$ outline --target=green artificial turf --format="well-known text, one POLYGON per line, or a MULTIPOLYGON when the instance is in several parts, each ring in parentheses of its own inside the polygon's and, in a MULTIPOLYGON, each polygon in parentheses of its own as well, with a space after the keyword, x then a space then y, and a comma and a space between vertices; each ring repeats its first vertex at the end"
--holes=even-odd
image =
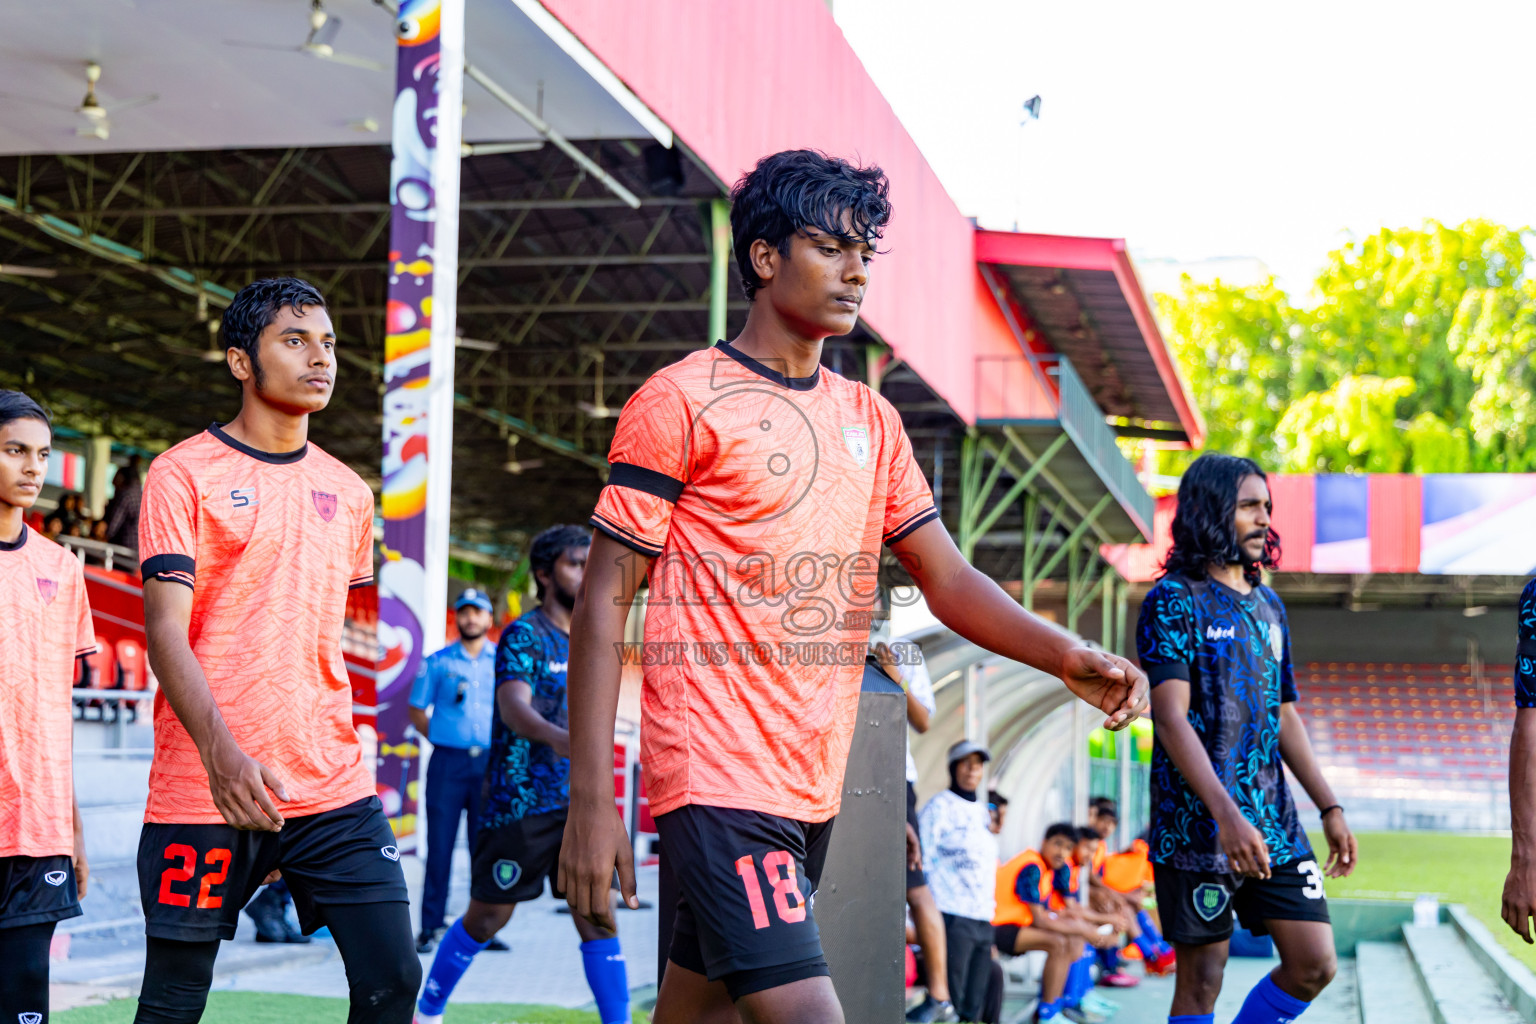
MULTIPOLYGON (((1436 833, 1358 833, 1359 864, 1348 878, 1327 880, 1327 895, 1333 898, 1411 899, 1421 893, 1436 894, 1442 902, 1463 904, 1522 962, 1536 971, 1536 946, 1525 945, 1500 918, 1501 893, 1509 865, 1511 841, 1508 837, 1436 833)), ((1310 836, 1320 864, 1325 863, 1327 846, 1321 834, 1310 836)))
MULTIPOLYGON (((310 1024, 345 1024, 349 1005, 345 999, 247 992, 217 992, 211 994, 202 1024, 290 1024, 300 1021, 310 1024)), ((594 1012, 523 1004, 449 1004, 443 1024, 600 1024, 594 1012)), ((123 999, 100 1005, 53 1013, 49 1017, 56 1024, 132 1024, 137 1000, 123 999)), ((634 1010, 634 1024, 644 1024, 646 1018, 642 1010, 634 1010)))

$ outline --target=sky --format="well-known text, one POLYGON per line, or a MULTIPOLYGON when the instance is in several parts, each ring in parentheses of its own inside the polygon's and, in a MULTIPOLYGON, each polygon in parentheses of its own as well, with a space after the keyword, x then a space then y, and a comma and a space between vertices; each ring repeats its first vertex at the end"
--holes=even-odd
POLYGON ((1286 5, 1178 0, 1160 4, 1112 0, 835 0, 834 13, 846 37, 961 209, 987 227, 1125 238, 1139 264, 1238 257, 1262 261, 1295 293, 1305 292, 1329 250, 1383 226, 1416 226, 1428 217, 1452 224, 1478 216, 1518 227, 1536 223, 1536 133, 1531 130, 1530 41, 1536 37, 1536 3, 1475 0, 1447 3, 1295 0, 1286 5), (1023 102, 1037 93, 1043 98, 1040 120, 1021 126, 1023 102))

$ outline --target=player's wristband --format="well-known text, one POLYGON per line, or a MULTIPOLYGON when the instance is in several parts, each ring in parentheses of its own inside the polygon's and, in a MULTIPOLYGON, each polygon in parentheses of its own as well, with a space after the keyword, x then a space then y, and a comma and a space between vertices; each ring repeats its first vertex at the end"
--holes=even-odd
POLYGON ((1320 811, 1320 819, 1326 818, 1327 814, 1334 810, 1338 810, 1342 812, 1345 809, 1341 806, 1343 805, 1335 804, 1325 808, 1320 811))

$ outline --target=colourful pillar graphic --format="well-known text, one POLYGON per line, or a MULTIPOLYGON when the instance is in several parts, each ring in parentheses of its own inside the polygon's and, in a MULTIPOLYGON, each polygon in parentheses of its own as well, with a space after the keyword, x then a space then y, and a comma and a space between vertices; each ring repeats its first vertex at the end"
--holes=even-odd
POLYGON ((444 641, 451 457, 454 338, 463 62, 464 0, 404 0, 396 20, 398 48, 396 95, 392 119, 391 224, 384 375, 382 487, 384 547, 379 579, 379 641, 382 652, 377 675, 379 750, 378 789, 403 851, 416 847, 419 745, 407 735, 409 692, 423 658, 444 641))

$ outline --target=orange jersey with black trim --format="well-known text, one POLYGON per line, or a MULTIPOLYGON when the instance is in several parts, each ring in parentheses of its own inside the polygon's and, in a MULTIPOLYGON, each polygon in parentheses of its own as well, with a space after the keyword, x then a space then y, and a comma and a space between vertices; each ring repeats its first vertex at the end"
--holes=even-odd
MULTIPOLYGON (((242 751, 268 767, 283 781, 290 800, 274 802, 286 817, 316 814, 371 796, 376 791, 352 722, 352 694, 340 647, 348 588, 372 583, 373 494, 356 473, 312 444, 291 453, 264 454, 237 441, 215 426, 156 457, 145 482, 140 519, 140 554, 143 577, 185 585, 194 591, 188 639, 222 715, 242 751)), ((221 823, 197 749, 162 692, 155 697, 155 740, 146 822, 221 823)))
POLYGON ((1107 856, 1102 877, 1108 887, 1122 893, 1134 893, 1153 881, 1153 874, 1149 859, 1149 847, 1145 841, 1137 839, 1127 851, 1107 856))
POLYGON ((998 868, 995 895, 996 908, 992 923, 998 925, 1030 926, 1034 920, 1034 905, 1049 907, 1053 898, 1053 884, 1054 870, 1038 851, 1026 849, 998 868), (1025 868, 1032 866, 1037 869, 1038 900, 1028 903, 1020 897, 1017 890, 1018 878, 1025 868))
POLYGON ((70 855, 73 851, 72 688, 76 675, 76 659, 97 649, 83 572, 78 559, 65 548, 24 526, 16 542, 0 545, 0 857, 70 855))
POLYGON ((812 377, 791 378, 723 344, 688 356, 651 377, 625 405, 609 455, 610 473, 591 521, 595 528, 654 561, 650 569, 644 647, 626 654, 643 665, 642 760, 652 813, 659 814, 687 804, 724 806, 818 823, 836 814, 855 720, 882 543, 894 542, 939 516, 894 407, 867 387, 821 367, 812 377))

